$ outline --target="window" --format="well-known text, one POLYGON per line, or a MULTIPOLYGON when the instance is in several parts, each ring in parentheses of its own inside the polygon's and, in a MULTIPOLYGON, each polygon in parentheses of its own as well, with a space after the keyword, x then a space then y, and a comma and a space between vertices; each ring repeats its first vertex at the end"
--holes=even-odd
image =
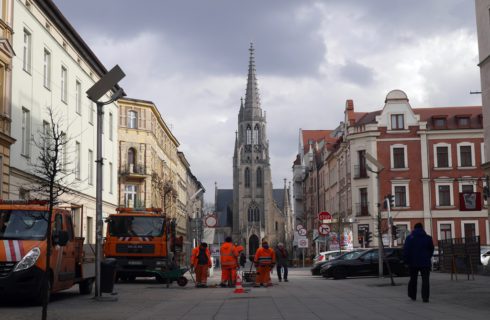
POLYGON ((113 166, 112 162, 109 162, 109 193, 112 194, 113 194, 113 166))
POLYGON ((436 146, 436 167, 441 168, 446 168, 450 167, 449 158, 449 150, 448 146, 436 146))
POLYGON ((63 171, 66 171, 68 159, 67 160, 68 154, 67 149, 66 134, 63 132, 61 132, 60 137, 60 153, 61 165, 60 169, 63 171))
POLYGON ((259 126, 257 123, 254 128, 253 137, 253 144, 259 144, 259 126))
POLYGON ((47 151, 48 143, 49 136, 51 135, 49 122, 45 121, 43 121, 42 134, 43 135, 42 140, 43 145, 42 147, 44 152, 46 152, 47 151))
POLYGON ((0 197, 3 198, 3 157, 4 156, 0 155, 0 197))
POLYGON ((257 207, 256 203, 251 203, 248 209, 248 221, 251 222, 259 222, 260 220, 260 214, 258 206, 257 207))
POLYGON ((439 129, 443 129, 447 128, 447 121, 445 117, 433 117, 432 120, 434 128, 439 129))
POLYGON ((78 81, 76 81, 76 112, 79 114, 81 114, 81 106, 82 100, 81 83, 78 81))
POLYGON ((460 161, 459 166, 462 167, 472 167, 474 166, 473 162, 472 149, 472 145, 460 145, 458 146, 459 150, 459 159, 460 161))
POLYGON ((89 107, 89 124, 92 124, 93 126, 95 115, 95 111, 94 102, 90 102, 89 107))
POLYGON ((451 198, 451 186, 449 185, 438 185, 438 206, 450 206, 452 205, 451 198))
POLYGON ((129 148, 128 151, 128 160, 127 160, 129 167, 129 172, 132 173, 134 172, 136 164, 136 150, 133 148, 129 148))
POLYGON ((89 185, 93 185, 93 166, 94 160, 93 155, 93 151, 89 149, 88 152, 88 183, 89 185))
POLYGON ((67 101, 67 70, 63 65, 61 68, 61 100, 66 103, 67 101))
POLYGON ((440 226, 440 239, 438 240, 442 240, 451 239, 452 237, 452 226, 451 224, 441 223, 440 226))
POLYGON ((31 73, 32 48, 31 46, 32 38, 31 34, 28 30, 24 29, 24 33, 23 52, 23 70, 29 73, 31 73))
POLYGON ((404 129, 404 115, 402 114, 392 114, 391 117, 391 129, 394 130, 399 130, 404 129))
POLYGON ((464 193, 472 193, 475 191, 473 191, 474 189, 472 184, 466 184, 461 186, 461 192, 464 193))
POLYGON ((137 112, 133 110, 129 110, 128 113, 128 128, 137 129, 138 127, 138 117, 137 112))
POLYGON ((395 207, 407 207, 407 187, 405 186, 396 186, 394 187, 395 201, 395 207))
POLYGON ((465 238, 475 237, 479 235, 477 231, 477 223, 472 221, 470 222, 466 221, 462 221, 462 228, 463 232, 462 236, 465 238))
POLYGON ((250 187, 250 169, 247 167, 244 172, 245 186, 246 188, 250 187))
POLYGON ((51 53, 46 49, 44 49, 43 71, 43 83, 45 88, 50 89, 51 87, 51 61, 51 53))
POLYGON ((248 145, 252 144, 252 131, 250 125, 247 125, 246 132, 246 144, 248 145))
POLYGON ((262 187, 262 180, 263 182, 262 174, 262 170, 259 166, 259 168, 257 168, 257 177, 256 177, 257 179, 256 184, 258 188, 262 187))
POLYGON ((458 127, 461 128, 469 128, 470 126, 470 117, 468 116, 457 116, 456 118, 458 127))
POLYGON ((125 206, 128 207, 135 207, 135 206, 137 199, 137 186, 135 185, 126 185, 125 188, 124 192, 125 200, 125 206))
POLYGON ((22 143, 21 149, 22 155, 26 156, 28 157, 30 153, 30 111, 24 108, 22 110, 22 139, 21 143, 22 143))
POLYGON ((80 180, 81 176, 81 172, 80 174, 81 168, 81 147, 79 142, 77 140, 76 145, 76 150, 75 168, 75 178, 79 180, 80 180))
POLYGON ((111 113, 109 113, 109 140, 113 141, 113 114, 111 113))
POLYGON ((405 148, 395 147, 397 148, 393 148, 393 168, 405 168, 405 148))
POLYGON ((366 151, 364 150, 360 150, 359 152, 358 150, 359 166, 359 176, 360 178, 365 177, 367 177, 367 173, 366 158, 366 151))

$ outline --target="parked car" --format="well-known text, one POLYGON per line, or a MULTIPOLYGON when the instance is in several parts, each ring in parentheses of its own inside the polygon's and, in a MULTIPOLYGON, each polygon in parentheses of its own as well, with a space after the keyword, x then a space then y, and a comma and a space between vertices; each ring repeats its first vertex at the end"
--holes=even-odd
POLYGON ((328 251, 322 252, 318 255, 315 257, 313 265, 311 269, 312 276, 313 275, 320 275, 320 271, 322 266, 326 263, 332 260, 345 253, 346 251, 335 250, 333 251, 328 251))
POLYGON ((481 262, 483 266, 490 266, 490 247, 481 247, 481 262))
MULTIPOLYGON (((327 263, 321 268, 321 275, 327 278, 332 277, 335 279, 341 279, 352 276, 363 276, 378 275, 379 258, 378 253, 378 249, 370 249, 366 251, 358 251, 349 253, 327 263)), ((403 259, 403 248, 385 248, 386 259, 383 270, 384 274, 388 274, 388 269, 386 263, 386 260, 388 262, 394 275, 401 276, 408 276, 408 268, 403 259)))

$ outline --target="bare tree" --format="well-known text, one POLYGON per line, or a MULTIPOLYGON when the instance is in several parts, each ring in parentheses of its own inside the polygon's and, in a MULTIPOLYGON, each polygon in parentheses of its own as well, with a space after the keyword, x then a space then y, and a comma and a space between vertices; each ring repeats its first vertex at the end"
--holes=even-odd
POLYGON ((36 184, 31 190, 41 197, 48 200, 48 218, 46 259, 45 274, 43 281, 41 300, 42 300, 42 320, 47 319, 47 308, 49 300, 51 287, 50 260, 52 249, 52 240, 51 236, 52 230, 52 222, 53 209, 59 202, 62 195, 69 191, 68 185, 68 178, 73 173, 66 169, 69 163, 67 159, 68 152, 67 148, 69 140, 66 133, 63 129, 63 124, 62 117, 54 112, 52 108, 48 106, 47 110, 49 118, 49 122, 43 124, 43 128, 40 131, 38 137, 33 140, 39 151, 37 162, 33 164, 33 173, 37 178, 36 184))

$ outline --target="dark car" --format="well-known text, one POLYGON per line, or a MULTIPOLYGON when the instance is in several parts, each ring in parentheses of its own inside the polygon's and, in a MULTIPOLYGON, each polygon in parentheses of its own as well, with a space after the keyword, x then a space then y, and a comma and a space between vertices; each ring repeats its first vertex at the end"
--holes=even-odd
MULTIPOLYGON (((332 277, 335 279, 341 279, 352 276, 369 276, 378 275, 379 271, 378 270, 379 262, 378 249, 370 249, 363 252, 354 252, 347 254, 327 263, 321 268, 321 275, 327 278, 332 277)), ((384 274, 388 274, 387 261, 391 268, 391 272, 395 275, 400 276, 404 276, 408 275, 408 268, 403 259, 403 248, 385 248, 384 274)))
POLYGON ((320 271, 322 266, 329 261, 330 261, 345 253, 346 251, 335 250, 333 251, 328 251, 322 252, 318 255, 315 257, 314 261, 315 261, 311 269, 312 276, 313 275, 320 275, 320 271))

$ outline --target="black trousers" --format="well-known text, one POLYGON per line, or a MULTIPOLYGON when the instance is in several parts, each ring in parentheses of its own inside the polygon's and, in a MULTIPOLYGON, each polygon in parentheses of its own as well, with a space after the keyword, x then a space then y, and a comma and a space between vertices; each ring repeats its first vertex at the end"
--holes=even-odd
POLYGON ((283 273, 284 280, 287 280, 288 276, 288 269, 287 265, 283 265, 277 264, 276 266, 278 278, 280 280, 282 279, 281 270, 282 268, 284 271, 284 275, 283 273))
POLYGON ((430 273, 430 267, 409 267, 410 279, 408 285, 408 295, 412 300, 416 300, 417 292, 417 287, 418 273, 420 272, 422 279, 422 289, 421 293, 423 301, 429 301, 430 289, 429 277, 430 273))

